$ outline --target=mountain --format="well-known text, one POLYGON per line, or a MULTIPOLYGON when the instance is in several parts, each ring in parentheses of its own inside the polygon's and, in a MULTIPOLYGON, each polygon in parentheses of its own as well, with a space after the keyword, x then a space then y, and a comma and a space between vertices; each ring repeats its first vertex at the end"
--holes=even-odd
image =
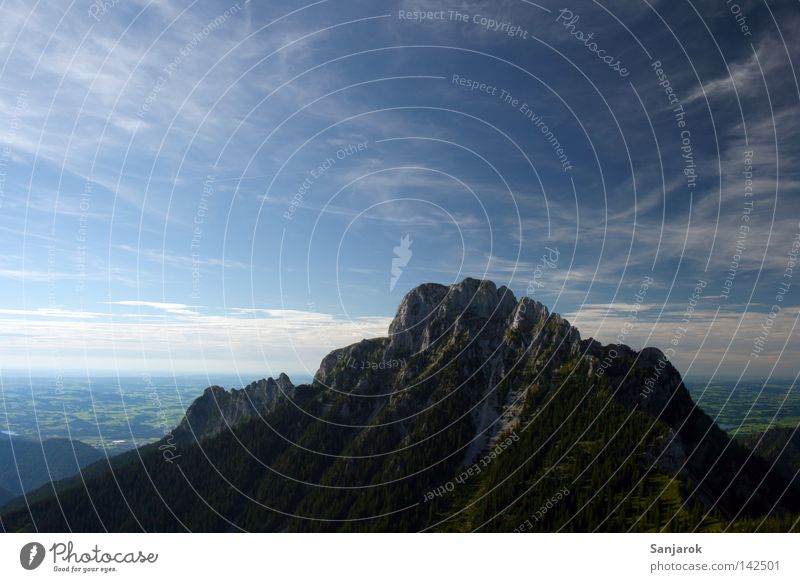
POLYGON ((742 444, 771 465, 775 465, 775 470, 788 480, 794 480, 800 469, 800 432, 797 428, 779 427, 773 427, 762 433, 755 434, 742 439, 742 444))
POLYGON ((174 438, 184 443, 191 442, 212 436, 255 417, 263 416, 272 411, 283 398, 296 399, 296 389, 286 374, 281 374, 277 380, 270 378, 257 381, 240 390, 235 389, 228 391, 219 386, 212 386, 206 389, 203 395, 191 404, 180 424, 173 432, 174 438))
POLYGON ((6 490, 7 489, 0 488, 0 506, 5 504, 16 496, 15 494, 10 491, 6 490))
POLYGON ((528 297, 517 300, 510 290, 488 281, 468 279, 451 286, 424 283, 404 296, 386 338, 368 339, 334 351, 324 358, 311 384, 294 386, 285 375, 233 391, 211 386, 191 406, 174 433, 101 471, 98 463, 84 483, 57 484, 60 504, 42 488, 29 508, 7 505, 1 519, 8 531, 459 531, 694 531, 789 529, 800 509, 798 489, 766 462, 729 438, 694 404, 678 373, 659 349, 647 348, 640 352, 583 338, 569 322, 528 297))
POLYGON ((103 453, 90 446, 78 441, 57 438, 47 439, 41 442, 30 439, 3 434, 0 438, 0 497, 7 496, 3 502, 55 480, 60 480, 78 473, 79 469, 101 458, 103 453))

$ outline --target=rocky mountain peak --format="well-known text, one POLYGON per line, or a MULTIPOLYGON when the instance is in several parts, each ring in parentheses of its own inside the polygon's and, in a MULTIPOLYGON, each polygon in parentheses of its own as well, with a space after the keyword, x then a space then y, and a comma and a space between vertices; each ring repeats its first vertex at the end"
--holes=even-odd
MULTIPOLYGON (((686 508, 673 514, 687 524, 717 528, 720 520, 741 514, 756 516, 800 508, 800 497, 787 491, 794 473, 769 477, 769 465, 739 447, 693 402, 678 372, 660 350, 583 340, 569 322, 527 296, 517 300, 507 288, 473 278, 451 285, 424 284, 410 291, 402 300, 387 338, 366 339, 331 352, 322 361, 312 384, 295 387, 284 373, 231 391, 212 385, 192 405, 174 433, 187 479, 175 479, 169 471, 134 472, 129 465, 126 483, 137 492, 105 510, 102 528, 116 518, 116 528, 130 527, 130 500, 141 500, 140 516, 158 512, 163 505, 151 503, 152 485, 175 501, 154 521, 170 532, 187 523, 201 529, 227 529, 233 522, 245 529, 280 531, 344 523, 414 532, 430 528, 441 515, 454 515, 453 525, 468 532, 484 526, 497 507, 507 508, 493 527, 508 530, 535 513, 559 487, 568 485, 575 506, 551 513, 542 527, 596 530, 596 516, 609 516, 606 498, 596 500, 598 488, 627 503, 605 527, 638 527, 646 531, 661 519, 659 504, 668 482, 670 499, 679 499, 686 508), (256 495, 259 506, 223 517, 206 503, 191 503, 197 498, 227 501, 218 495, 231 489, 232 482, 243 491, 256 495), (447 497, 449 491, 468 480, 473 491, 447 497), (373 522, 376 512, 401 507, 384 522, 373 522), (320 520, 293 520, 289 515, 312 515, 320 520), (173 507, 181 511, 181 522, 174 522, 173 507), (205 438, 203 450, 191 445, 205 438)), ((87 499, 72 512, 72 521, 96 515, 94 500, 87 499)), ((63 505, 51 503, 36 516, 36 523, 62 515, 63 505)), ((100 500, 122 491, 116 476, 105 479, 100 500)), ((28 504, 2 523, 27 524, 28 504)), ((161 449, 144 453, 151 467, 161 467, 161 449)), ((90 488, 81 480, 76 490, 81 494, 90 488)))
POLYGON ((220 386, 214 385, 206 388, 202 396, 196 399, 187 410, 181 422, 174 432, 175 437, 186 442, 197 440, 211 436, 251 418, 270 414, 282 399, 294 397, 296 389, 287 375, 282 373, 277 380, 270 377, 253 382, 242 389, 233 389, 229 391, 220 386))
POLYGON ((423 284, 411 290, 405 295, 389 328, 390 345, 389 353, 393 355, 414 353, 427 349, 450 333, 476 332, 489 322, 505 322, 517 307, 517 301, 512 291, 505 286, 497 287, 492 281, 467 278, 460 282, 449 286, 434 284, 423 284))
POLYGON ((547 320, 550 316, 550 312, 546 306, 525 296, 520 299, 515 307, 511 321, 511 329, 526 332, 532 331, 535 326, 540 323, 547 320))

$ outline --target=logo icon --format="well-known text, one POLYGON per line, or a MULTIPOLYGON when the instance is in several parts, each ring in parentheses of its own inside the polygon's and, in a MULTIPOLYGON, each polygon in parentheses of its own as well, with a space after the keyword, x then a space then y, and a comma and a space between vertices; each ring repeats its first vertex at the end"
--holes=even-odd
POLYGON ((394 256, 391 267, 390 292, 393 291, 399 279, 403 272, 403 268, 407 266, 412 256, 411 246, 413 242, 407 234, 400 239, 400 245, 393 247, 394 256))
POLYGON ((46 552, 44 546, 37 542, 30 542, 23 546, 20 552, 20 562, 23 568, 27 570, 33 570, 39 567, 42 563, 45 557, 46 552))

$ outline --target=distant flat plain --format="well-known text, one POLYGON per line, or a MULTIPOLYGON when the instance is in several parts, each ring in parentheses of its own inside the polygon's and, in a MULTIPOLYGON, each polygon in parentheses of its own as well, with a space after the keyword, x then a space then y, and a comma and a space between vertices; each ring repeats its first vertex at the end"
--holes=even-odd
POLYGON ((762 432, 775 426, 795 428, 800 424, 800 386, 787 382, 773 382, 762 384, 750 382, 714 382, 709 384, 687 383, 687 387, 696 403, 724 430, 732 436, 742 437, 762 432))
MULTIPOLYGON (((55 437, 75 439, 113 454, 156 441, 180 422, 186 408, 211 384, 239 388, 258 378, 184 376, 180 377, 128 377, 66 378, 57 384, 53 378, 3 378, 0 387, 0 431, 37 440, 55 437)), ((763 431, 772 426, 797 426, 800 422, 800 391, 787 382, 774 382, 766 385, 750 382, 736 384, 732 382, 686 383, 694 399, 721 427, 732 435, 742 437, 763 431)), ((308 377, 292 379, 296 382, 309 381, 308 377)))
POLYGON ((158 440, 180 421, 186 408, 210 384, 218 384, 228 387, 240 387, 241 382, 236 376, 207 378, 200 377, 138 377, 65 378, 57 382, 52 378, 3 378, 0 393, 0 431, 37 440, 58 437, 75 439, 114 454, 158 440))

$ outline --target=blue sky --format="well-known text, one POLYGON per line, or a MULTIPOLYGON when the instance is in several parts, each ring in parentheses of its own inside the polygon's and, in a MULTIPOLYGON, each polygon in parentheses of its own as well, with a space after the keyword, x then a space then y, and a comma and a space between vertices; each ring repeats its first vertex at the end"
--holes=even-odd
POLYGON ((13 1, 0 4, 0 281, 0 365, 4 373, 241 373, 244 377, 311 373, 329 349, 384 334, 403 293, 423 281, 450 283, 468 276, 488 278, 539 300, 577 324, 583 336, 674 349, 672 360, 690 378, 794 378, 800 282, 787 269, 800 226, 797 49, 797 8, 762 2, 570 2, 443 0, 277 2, 117 1, 51 6, 13 1), (392 261, 405 235, 412 243, 392 287, 392 261))

